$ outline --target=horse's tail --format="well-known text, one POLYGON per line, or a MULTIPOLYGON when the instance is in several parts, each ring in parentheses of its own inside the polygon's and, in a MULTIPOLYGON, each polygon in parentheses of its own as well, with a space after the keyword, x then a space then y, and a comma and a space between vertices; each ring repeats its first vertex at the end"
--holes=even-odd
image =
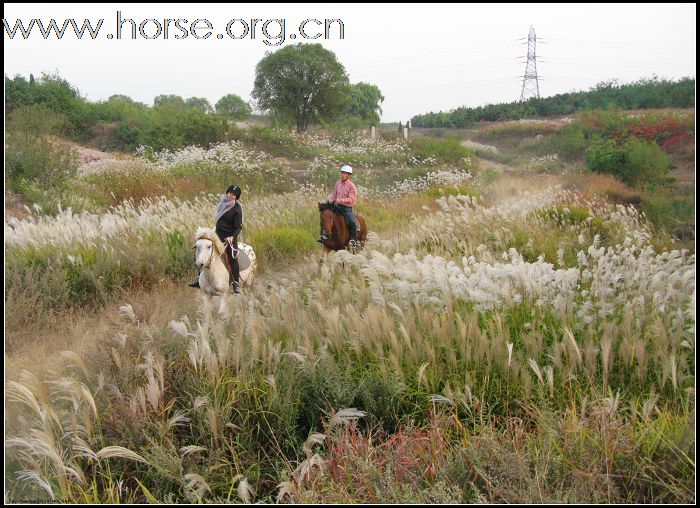
POLYGON ((358 214, 355 214, 358 222, 360 226, 359 228, 358 235, 358 241, 362 242, 366 241, 367 233, 367 228, 365 218, 358 214))

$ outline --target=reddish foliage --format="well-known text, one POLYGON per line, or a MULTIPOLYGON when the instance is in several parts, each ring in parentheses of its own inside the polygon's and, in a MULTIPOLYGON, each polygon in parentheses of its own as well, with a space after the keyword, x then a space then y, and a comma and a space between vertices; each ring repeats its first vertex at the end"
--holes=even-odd
POLYGON ((694 143, 694 127, 691 119, 680 119, 672 116, 668 116, 660 119, 656 119, 647 117, 640 118, 625 128, 618 129, 615 136, 619 142, 629 137, 636 137, 645 140, 649 142, 653 142, 665 149, 672 148, 678 146, 690 145, 694 143))
POLYGON ((353 485, 357 491, 371 496, 372 492, 370 487, 374 481, 367 467, 371 464, 370 469, 381 472, 392 478, 397 485, 406 484, 417 485, 426 479, 434 480, 442 462, 446 457, 448 445, 445 435, 446 428, 451 424, 433 416, 428 428, 402 427, 394 434, 387 436, 380 434, 372 436, 363 435, 353 423, 328 439, 329 451, 327 457, 330 476, 336 482, 353 485))

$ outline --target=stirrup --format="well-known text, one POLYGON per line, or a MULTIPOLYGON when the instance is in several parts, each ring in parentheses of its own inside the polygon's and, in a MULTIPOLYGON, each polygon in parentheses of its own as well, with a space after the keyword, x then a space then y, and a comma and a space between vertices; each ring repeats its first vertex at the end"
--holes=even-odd
POLYGON ((194 282, 187 285, 190 287, 197 288, 200 288, 199 280, 198 279, 194 282))
POLYGON ((231 285, 231 289, 233 294, 240 294, 241 292, 239 283, 234 281, 231 285))

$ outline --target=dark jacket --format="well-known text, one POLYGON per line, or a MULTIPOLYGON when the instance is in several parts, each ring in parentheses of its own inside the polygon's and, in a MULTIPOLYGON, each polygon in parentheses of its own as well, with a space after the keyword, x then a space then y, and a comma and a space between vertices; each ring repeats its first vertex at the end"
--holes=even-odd
POLYGON ((242 227, 243 214, 241 205, 237 202, 230 210, 220 217, 216 224, 216 233, 223 242, 225 238, 230 236, 239 237, 242 227))

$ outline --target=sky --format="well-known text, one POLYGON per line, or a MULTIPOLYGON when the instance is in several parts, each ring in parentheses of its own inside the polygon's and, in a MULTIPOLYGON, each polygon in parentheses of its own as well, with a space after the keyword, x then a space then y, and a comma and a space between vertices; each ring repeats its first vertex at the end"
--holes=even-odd
POLYGON ((383 93, 382 122, 406 121, 417 114, 519 100, 526 63, 528 33, 532 25, 537 35, 536 56, 541 97, 590 88, 603 81, 617 80, 624 84, 653 76, 672 80, 695 75, 696 4, 338 4, 127 4, 4 4, 4 71, 8 77, 57 72, 90 101, 105 100, 113 94, 123 94, 152 106, 154 97, 165 94, 207 98, 213 106, 225 94, 234 93, 250 101, 256 65, 265 54, 298 42, 319 43, 333 52, 348 74, 351 83, 364 82, 377 85, 383 93), (20 19, 27 29, 32 19, 40 19, 45 27, 53 17, 61 28, 65 20, 76 20, 79 29, 87 18, 95 28, 100 18, 104 20, 97 37, 78 39, 70 25, 61 40, 53 33, 45 40, 35 25, 25 40, 17 29, 13 39, 8 34, 20 19), (344 32, 340 39, 340 22, 331 23, 327 40, 323 35, 323 21, 341 19, 344 32), (302 40, 298 26, 307 19, 303 33, 320 38, 302 40), (118 14, 122 22, 121 38, 117 38, 118 14), (132 40, 133 26, 144 30, 132 40), (285 41, 280 40, 282 23, 283 19, 285 41))

